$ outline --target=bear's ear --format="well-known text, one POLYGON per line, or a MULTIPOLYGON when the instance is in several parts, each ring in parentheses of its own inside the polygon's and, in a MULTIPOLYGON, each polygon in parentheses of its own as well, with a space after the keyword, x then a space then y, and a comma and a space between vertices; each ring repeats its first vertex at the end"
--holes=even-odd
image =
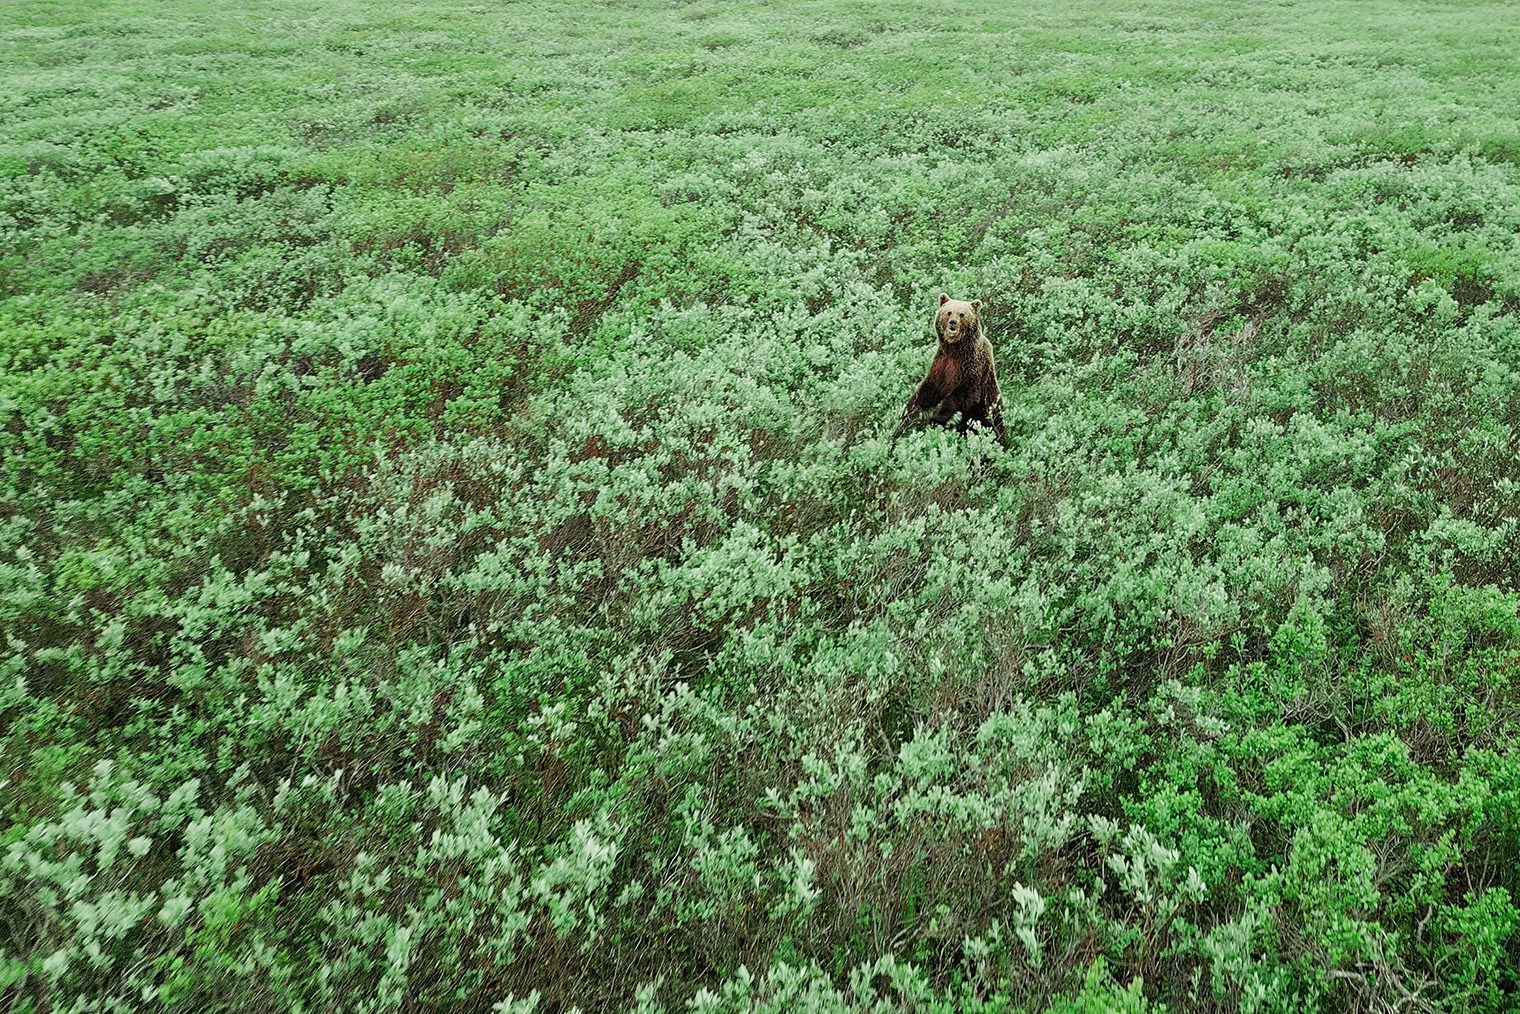
POLYGON ((942 305, 949 301, 949 295, 943 292, 939 294, 938 303, 942 305))
POLYGON ((971 302, 973 312, 979 312, 981 305, 981 300, 977 299, 971 302))

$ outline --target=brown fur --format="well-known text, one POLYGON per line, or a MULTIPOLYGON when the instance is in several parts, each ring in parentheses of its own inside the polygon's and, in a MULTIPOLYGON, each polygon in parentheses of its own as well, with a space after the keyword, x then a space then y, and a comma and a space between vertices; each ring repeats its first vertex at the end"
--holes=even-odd
POLYGON ((938 343, 937 352, 925 378, 905 407, 896 432, 901 432, 919 413, 932 412, 932 421, 943 426, 959 416, 958 430, 964 434, 972 422, 993 427, 1001 444, 1007 446, 1000 415, 1001 394, 997 381, 991 344, 982 332, 979 318, 980 300, 966 301, 954 300, 941 292, 933 326, 938 343))

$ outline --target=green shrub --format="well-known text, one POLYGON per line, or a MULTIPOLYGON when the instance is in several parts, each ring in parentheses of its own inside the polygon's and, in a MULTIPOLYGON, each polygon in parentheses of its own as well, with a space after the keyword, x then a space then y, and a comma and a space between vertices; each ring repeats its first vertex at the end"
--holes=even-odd
POLYGON ((1516 539, 1520 331, 1511 20, 1490 3, 1447 12, 1440 38, 1395 4, 1353 24, 1333 3, 1255 12, 992 5, 749 10, 652 4, 221 10, 186 2, 144 12, 20 6, 0 17, 6 105, 0 148, 0 991, 20 1010, 228 1009, 1158 1011, 1509 1010, 1517 993, 1516 539), (890 430, 934 350, 927 320, 938 292, 980 298, 1002 377, 1007 449, 988 433, 890 430))

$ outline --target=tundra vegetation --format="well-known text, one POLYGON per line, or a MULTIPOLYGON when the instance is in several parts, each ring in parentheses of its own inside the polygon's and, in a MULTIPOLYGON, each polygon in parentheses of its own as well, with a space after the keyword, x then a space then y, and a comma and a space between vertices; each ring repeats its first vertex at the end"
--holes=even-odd
POLYGON ((1520 1003, 1520 462, 1520 20, 1503 0, 680 2, 7 2, 0 24, 0 995, 12 1011, 1196 1011, 1503 1011, 1520 1003), (925 329, 939 291, 980 300, 1001 371, 1008 449, 986 432, 889 432, 934 350, 925 329))

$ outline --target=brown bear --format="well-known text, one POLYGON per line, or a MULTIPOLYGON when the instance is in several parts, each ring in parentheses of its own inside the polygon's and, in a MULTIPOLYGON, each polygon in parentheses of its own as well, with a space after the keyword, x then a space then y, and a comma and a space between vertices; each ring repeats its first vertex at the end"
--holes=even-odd
POLYGON ((925 378, 907 404, 895 433, 900 433, 922 412, 932 411, 932 421, 943 426, 959 415, 958 430, 964 434, 972 422, 992 427, 1001 445, 1007 446, 1001 419, 1001 395, 997 380, 991 344, 982 332, 978 313, 982 302, 954 300, 942 292, 932 326, 938 342, 937 352, 925 378))

